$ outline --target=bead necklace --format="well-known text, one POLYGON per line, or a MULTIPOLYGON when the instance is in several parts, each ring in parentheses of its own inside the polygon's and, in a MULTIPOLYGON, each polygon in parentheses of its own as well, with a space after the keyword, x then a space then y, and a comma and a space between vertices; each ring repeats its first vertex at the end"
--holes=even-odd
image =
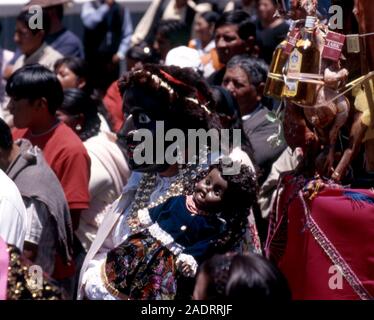
POLYGON ((150 209, 164 202, 172 197, 188 193, 188 188, 190 184, 194 184, 197 177, 203 170, 202 164, 188 164, 184 167, 181 165, 178 166, 178 175, 174 182, 169 186, 167 192, 156 200, 150 203, 149 204, 150 197, 156 186, 156 177, 157 173, 144 173, 142 179, 140 180, 130 212, 128 220, 128 225, 133 233, 139 231, 140 222, 138 216, 138 211, 145 208, 150 209))

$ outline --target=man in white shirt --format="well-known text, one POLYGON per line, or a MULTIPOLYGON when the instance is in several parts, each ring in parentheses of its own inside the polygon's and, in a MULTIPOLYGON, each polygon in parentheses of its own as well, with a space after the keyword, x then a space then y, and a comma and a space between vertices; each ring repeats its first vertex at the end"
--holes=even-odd
POLYGON ((8 244, 14 245, 22 251, 26 234, 27 222, 27 213, 21 196, 16 186, 11 179, 9 179, 5 173, 1 169, 0 171, 0 237, 8 244))

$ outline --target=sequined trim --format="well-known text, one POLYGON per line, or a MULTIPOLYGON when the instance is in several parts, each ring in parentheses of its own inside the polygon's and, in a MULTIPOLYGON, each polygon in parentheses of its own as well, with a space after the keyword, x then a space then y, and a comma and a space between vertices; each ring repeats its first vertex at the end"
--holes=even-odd
POLYGON ((177 266, 181 266, 184 263, 191 267, 191 273, 185 273, 182 271, 183 274, 188 277, 193 277, 195 276, 197 271, 198 265, 196 261, 192 255, 184 254, 183 253, 179 255, 176 261, 177 266))
POLYGON ((249 226, 248 227, 252 245, 253 243, 253 252, 261 255, 263 254, 262 250, 261 243, 257 229, 255 223, 249 222, 249 226))
POLYGON ((29 267, 31 264, 22 257, 19 249, 13 246, 8 246, 9 257, 8 278, 7 300, 61 300, 66 298, 60 288, 54 285, 48 278, 46 274, 43 274, 42 287, 33 289, 27 283, 33 283, 33 281, 30 277, 29 271, 29 267))
POLYGON ((9 257, 9 251, 7 246, 3 239, 0 236, 0 300, 6 300, 7 294, 7 285, 8 277, 9 257))
POLYGON ((312 217, 309 209, 304 199, 302 192, 300 190, 299 197, 303 205, 306 219, 306 224, 315 239, 320 246, 328 256, 334 264, 340 267, 342 274, 347 281, 359 297, 363 300, 373 300, 373 298, 368 291, 364 287, 359 279, 353 271, 348 264, 329 240, 312 217))
POLYGON ((279 180, 276 193, 276 201, 275 203, 269 219, 269 225, 267 238, 265 246, 265 254, 268 259, 276 261, 280 261, 286 249, 288 235, 288 209, 293 200, 297 197, 300 190, 304 188, 305 180, 303 177, 299 176, 294 177, 287 181, 289 176, 285 176, 279 180), (294 189, 284 202, 281 206, 281 200, 284 196, 283 193, 286 192, 287 185, 294 185, 294 189))
POLYGON ((113 286, 112 285, 108 280, 105 268, 106 264, 106 262, 105 260, 101 267, 101 278, 104 288, 113 296, 121 300, 130 300, 130 298, 126 295, 122 293, 113 286))

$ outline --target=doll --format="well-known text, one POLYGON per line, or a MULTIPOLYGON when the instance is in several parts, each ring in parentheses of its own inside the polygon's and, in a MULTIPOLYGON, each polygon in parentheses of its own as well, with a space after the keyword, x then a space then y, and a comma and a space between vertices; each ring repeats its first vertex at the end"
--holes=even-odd
POLYGON ((102 279, 105 287, 109 293, 119 299, 174 299, 177 291, 177 280, 180 275, 191 278, 195 276, 198 265, 213 254, 219 251, 229 250, 241 236, 247 220, 248 209, 256 199, 256 181, 254 172, 244 165, 240 165, 240 173, 233 175, 224 175, 223 164, 212 165, 207 175, 196 183, 193 195, 183 195, 169 198, 166 202, 149 209, 142 209, 138 211, 139 231, 128 238, 122 243, 108 253, 102 268, 102 279))

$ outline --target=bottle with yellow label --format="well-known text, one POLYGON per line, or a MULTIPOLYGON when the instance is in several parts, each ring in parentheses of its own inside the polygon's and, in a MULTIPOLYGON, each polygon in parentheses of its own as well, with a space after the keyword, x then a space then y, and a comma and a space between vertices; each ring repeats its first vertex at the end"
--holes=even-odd
POLYGON ((282 97, 283 90, 284 88, 283 69, 285 66, 289 57, 289 53, 285 51, 288 42, 288 38, 294 29, 295 29, 296 23, 295 21, 292 21, 290 26, 289 31, 287 38, 278 45, 274 52, 269 70, 268 75, 266 82, 264 91, 264 95, 280 100, 282 97))
POLYGON ((307 16, 302 37, 297 43, 290 55, 287 64, 287 70, 285 84, 283 92, 283 96, 298 104, 312 106, 316 103, 317 91, 317 86, 319 85, 322 78, 319 74, 320 62, 320 53, 315 41, 314 36, 316 17, 312 16, 307 16))

